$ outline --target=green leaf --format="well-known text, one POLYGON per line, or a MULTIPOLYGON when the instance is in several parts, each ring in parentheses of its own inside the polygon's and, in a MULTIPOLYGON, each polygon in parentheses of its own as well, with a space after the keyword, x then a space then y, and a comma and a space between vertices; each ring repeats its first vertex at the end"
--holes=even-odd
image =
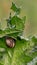
POLYGON ((12 65, 22 65, 23 64, 24 65, 31 60, 32 60, 32 58, 26 55, 25 54, 25 50, 27 49, 27 45, 29 42, 25 40, 20 40, 22 41, 18 40, 17 39, 15 49, 12 60, 12 65))
POLYGON ((16 38, 19 34, 19 33, 23 32, 22 31, 15 29, 10 29, 8 28, 4 30, 0 30, 0 38, 1 38, 7 35, 11 35, 12 36, 13 34, 14 38, 16 36, 16 38), (15 34, 16 34, 17 35, 15 35, 15 34))
POLYGON ((37 52, 31 52, 34 46, 34 42, 33 44, 31 40, 29 41, 23 39, 21 40, 17 40, 16 44, 15 49, 12 60, 12 65, 22 65, 23 64, 24 65, 31 61, 33 58, 37 56, 37 52), (27 53, 29 52, 29 54, 27 53), (28 52, 27 51, 28 49, 28 52), (25 53, 25 51, 26 51, 26 52, 25 53))
POLYGON ((20 8, 18 8, 12 1, 12 4, 11 9, 18 14, 20 13, 20 8))
POLYGON ((33 43, 34 41, 35 46, 37 46, 37 39, 34 35, 32 38, 33 43))
POLYGON ((15 25, 15 29, 20 30, 22 31, 24 28, 24 24, 22 19, 16 16, 12 17, 11 21, 12 25, 15 25))

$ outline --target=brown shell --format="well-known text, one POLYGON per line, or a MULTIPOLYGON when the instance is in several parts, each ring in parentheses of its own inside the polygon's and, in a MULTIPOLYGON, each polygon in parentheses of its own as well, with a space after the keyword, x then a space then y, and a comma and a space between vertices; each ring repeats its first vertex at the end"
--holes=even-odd
POLYGON ((12 48, 15 46, 15 40, 13 38, 9 37, 7 37, 6 40, 6 45, 12 48))

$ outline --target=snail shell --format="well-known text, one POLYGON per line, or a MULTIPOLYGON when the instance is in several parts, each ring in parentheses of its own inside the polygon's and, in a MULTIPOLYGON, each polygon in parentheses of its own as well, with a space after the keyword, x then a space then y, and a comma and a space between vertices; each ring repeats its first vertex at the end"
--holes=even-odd
POLYGON ((15 46, 15 40, 14 39, 10 37, 6 37, 6 45, 12 48, 15 46))

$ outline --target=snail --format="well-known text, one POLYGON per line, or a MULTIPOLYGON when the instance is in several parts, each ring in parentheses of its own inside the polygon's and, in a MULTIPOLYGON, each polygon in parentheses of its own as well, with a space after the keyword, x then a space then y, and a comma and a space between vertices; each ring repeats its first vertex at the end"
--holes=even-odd
POLYGON ((11 48, 13 48, 15 45, 15 39, 7 36, 6 39, 6 45, 11 48))

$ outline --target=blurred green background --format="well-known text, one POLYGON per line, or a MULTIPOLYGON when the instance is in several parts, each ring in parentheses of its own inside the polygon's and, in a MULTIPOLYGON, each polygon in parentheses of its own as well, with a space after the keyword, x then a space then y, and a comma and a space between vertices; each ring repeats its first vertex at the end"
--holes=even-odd
MULTIPOLYGON (((2 24, 2 28, 6 27, 6 23, 5 19, 8 18, 10 11, 12 12, 10 9, 12 1, 18 6, 22 8, 21 9, 20 17, 26 16, 26 21, 23 35, 25 37, 29 37, 35 35, 37 35, 37 0, 0 0, 0 21, 2 24)), ((14 13, 13 11, 12 16, 14 13)))

